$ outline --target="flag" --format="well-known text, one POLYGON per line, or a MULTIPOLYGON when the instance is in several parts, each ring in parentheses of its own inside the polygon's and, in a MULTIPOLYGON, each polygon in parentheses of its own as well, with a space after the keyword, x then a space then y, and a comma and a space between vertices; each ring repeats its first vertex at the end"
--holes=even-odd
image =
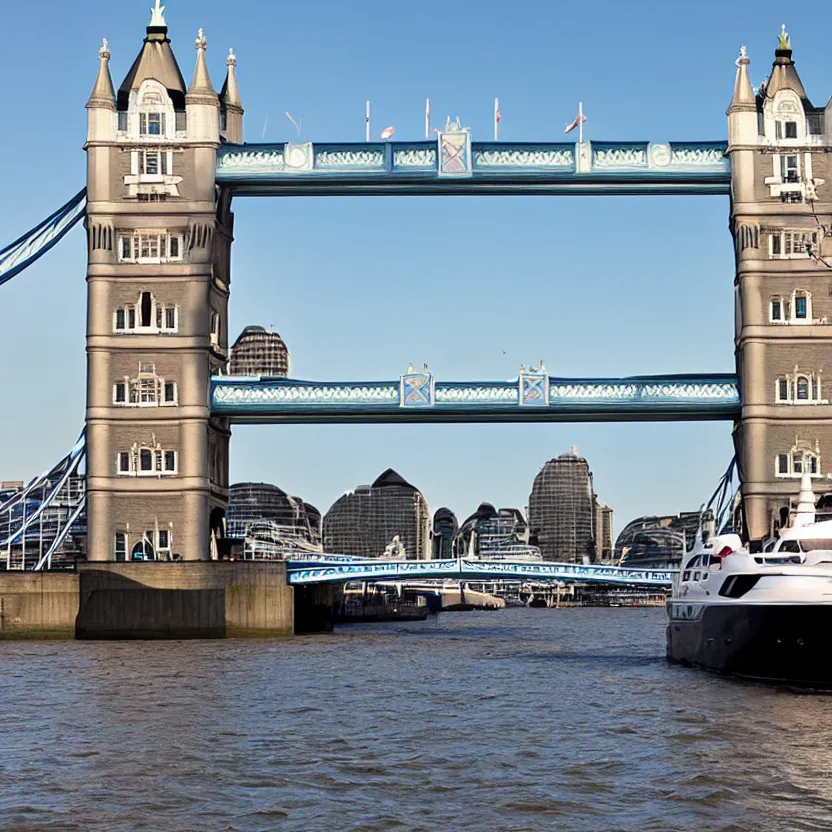
POLYGON ((501 122, 502 118, 502 114, 498 104, 498 109, 497 109, 495 114, 495 118, 498 123, 501 122))
POLYGON ((380 134, 382 139, 386 140, 392 138, 395 133, 395 128, 391 126, 384 129, 380 134))
POLYGON ((581 113, 567 126, 564 132, 566 134, 571 132, 581 125, 587 122, 587 118, 581 113))

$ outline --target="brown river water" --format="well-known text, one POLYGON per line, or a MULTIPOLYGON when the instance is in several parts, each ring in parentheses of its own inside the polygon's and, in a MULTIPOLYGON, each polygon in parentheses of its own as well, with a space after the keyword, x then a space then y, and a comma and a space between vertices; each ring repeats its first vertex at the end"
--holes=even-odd
POLYGON ((447 614, 419 623, 351 625, 327 636, 299 637, 291 640, 152 643, 0 643, 0 829, 27 832, 51 830, 368 830, 826 830, 832 829, 832 698, 734 681, 665 663, 663 609, 510 609, 497 612, 447 614))

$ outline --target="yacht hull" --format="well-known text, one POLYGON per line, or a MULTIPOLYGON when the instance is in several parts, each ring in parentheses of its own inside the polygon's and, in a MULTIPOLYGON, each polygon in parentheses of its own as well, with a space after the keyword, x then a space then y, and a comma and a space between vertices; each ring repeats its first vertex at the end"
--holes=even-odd
POLYGON ((670 601, 668 605, 667 659, 681 664, 765 681, 815 687, 832 688, 832 604, 791 603, 747 604, 733 602, 717 604, 690 604, 670 601))

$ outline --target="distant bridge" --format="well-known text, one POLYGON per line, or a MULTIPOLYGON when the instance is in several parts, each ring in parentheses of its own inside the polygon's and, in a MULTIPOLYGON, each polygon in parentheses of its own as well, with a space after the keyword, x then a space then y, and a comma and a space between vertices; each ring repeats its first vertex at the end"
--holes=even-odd
POLYGON ((483 582, 492 580, 555 581, 645 586, 663 588, 671 588, 674 572, 669 570, 637 570, 610 566, 544 562, 523 562, 472 560, 465 559, 408 561, 362 560, 333 556, 308 557, 300 556, 297 560, 289 559, 288 580, 291 585, 302 585, 390 580, 445 579, 483 582))

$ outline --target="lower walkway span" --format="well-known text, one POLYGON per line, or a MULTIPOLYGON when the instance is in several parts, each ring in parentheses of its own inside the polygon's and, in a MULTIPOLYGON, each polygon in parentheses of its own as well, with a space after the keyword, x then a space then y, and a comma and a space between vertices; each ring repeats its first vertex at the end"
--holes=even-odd
POLYGON ((289 583, 296 586, 316 584, 393 580, 442 579, 474 581, 509 580, 532 581, 558 581, 602 583, 662 587, 670 588, 674 572, 667 570, 662 571, 629 569, 610 566, 544 562, 522 562, 465 560, 385 561, 381 560, 363 561, 330 561, 327 557, 326 561, 304 560, 290 561, 288 572, 289 583))

